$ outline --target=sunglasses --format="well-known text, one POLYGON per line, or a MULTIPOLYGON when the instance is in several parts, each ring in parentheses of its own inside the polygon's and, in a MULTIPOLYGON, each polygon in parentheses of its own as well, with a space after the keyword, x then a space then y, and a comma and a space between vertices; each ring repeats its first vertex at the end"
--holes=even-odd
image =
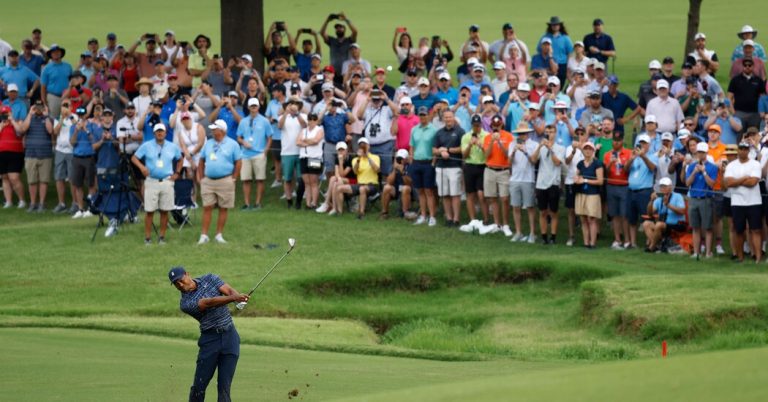
POLYGON ((692 122, 689 123, 687 122, 683 124, 686 126, 693 126, 696 125, 692 122))
POLYGON ((753 66, 753 64, 750 64, 747 63, 743 64, 743 67, 746 68, 752 68, 753 66))

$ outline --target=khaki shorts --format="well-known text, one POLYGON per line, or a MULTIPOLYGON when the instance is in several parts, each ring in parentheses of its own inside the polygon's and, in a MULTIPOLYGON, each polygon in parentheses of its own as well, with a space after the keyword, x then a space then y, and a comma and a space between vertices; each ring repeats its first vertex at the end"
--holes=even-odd
POLYGON ((213 206, 217 206, 221 208, 229 209, 234 208, 235 200, 235 182, 231 176, 227 176, 219 179, 211 179, 207 177, 204 177, 201 182, 201 194, 204 207, 213 206))
POLYGON ((580 216, 586 216, 596 218, 601 218, 602 216, 601 202, 600 195, 598 194, 591 195, 578 193, 575 199, 575 213, 580 216))
POLYGON ((166 179, 161 181, 156 179, 146 178, 144 186, 144 208, 146 212, 153 212, 157 210, 164 211, 171 211, 175 209, 175 203, 174 182, 166 179))
POLYGON ((436 168, 436 179, 438 191, 438 196, 442 197, 445 196, 460 196, 462 192, 463 177, 461 168, 457 167, 455 168, 436 168))
POLYGON ((242 159, 241 173, 240 175, 242 181, 258 180, 262 181, 266 179, 266 170, 267 164, 266 153, 261 154, 249 159, 242 159))
POLYGON ((486 167, 484 170, 483 179, 484 196, 493 198, 498 197, 506 198, 509 197, 509 181, 510 173, 509 169, 497 170, 486 167))
POLYGON ((53 162, 51 158, 40 159, 36 158, 25 158, 25 167, 28 183, 32 184, 43 183, 49 183, 51 180, 53 162))

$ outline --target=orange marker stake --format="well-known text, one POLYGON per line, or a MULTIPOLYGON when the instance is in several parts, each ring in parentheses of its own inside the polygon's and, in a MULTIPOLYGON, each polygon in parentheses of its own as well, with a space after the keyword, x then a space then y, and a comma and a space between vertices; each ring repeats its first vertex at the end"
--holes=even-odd
POLYGON ((662 341, 662 358, 666 358, 667 356, 667 343, 666 341, 662 341))

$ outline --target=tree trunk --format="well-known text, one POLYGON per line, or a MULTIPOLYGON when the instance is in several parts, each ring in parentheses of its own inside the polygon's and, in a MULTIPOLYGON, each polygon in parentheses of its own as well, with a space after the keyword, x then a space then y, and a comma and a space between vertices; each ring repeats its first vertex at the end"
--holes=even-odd
POLYGON ((695 46, 694 41, 694 37, 699 29, 701 4, 703 0, 689 0, 689 5, 687 29, 685 44, 685 53, 683 57, 684 61, 688 54, 692 52, 695 46))
POLYGON ((264 64, 263 47, 264 40, 263 19, 263 0, 220 0, 221 22, 221 55, 226 58, 233 55, 240 56, 246 53, 252 55, 254 67, 263 73, 264 64))

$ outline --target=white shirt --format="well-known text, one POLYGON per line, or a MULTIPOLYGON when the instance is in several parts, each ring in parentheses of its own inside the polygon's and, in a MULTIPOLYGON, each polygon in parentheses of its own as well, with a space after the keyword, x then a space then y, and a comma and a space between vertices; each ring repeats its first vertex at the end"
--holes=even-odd
MULTIPOLYGON (((71 131, 71 127, 77 122, 78 118, 75 114, 71 114, 72 119, 68 118, 61 122, 62 126, 56 140, 55 151, 67 154, 72 154, 73 150, 70 141, 71 131)), ((59 124, 59 120, 57 119, 54 124, 54 128, 59 124)))
POLYGON ((509 90, 509 86, 506 79, 494 79, 491 83, 492 88, 494 93, 494 98, 498 101, 502 94, 509 90))
POLYGON ((391 108, 385 103, 378 109, 374 108, 369 102, 369 105, 364 113, 364 131, 363 135, 370 141, 370 145, 379 145, 385 143, 394 139, 391 133, 391 128, 393 121, 393 114, 391 108))
POLYGON ((139 95, 132 100, 132 102, 135 106, 136 110, 136 116, 142 116, 149 107, 152 100, 151 96, 148 95, 146 96, 139 95))
MULTIPOLYGON (((576 148, 576 151, 572 159, 570 164, 566 164, 564 159, 563 163, 566 167, 566 171, 565 184, 570 185, 574 184, 574 179, 577 174, 577 166, 580 161, 584 160, 583 154, 580 148, 576 148)), ((565 159, 567 159, 572 153, 574 149, 573 145, 569 145, 566 149, 565 159)))
POLYGON ((535 183, 535 172, 533 164, 529 161, 529 156, 533 154, 538 146, 536 142, 528 138, 525 143, 525 153, 519 151, 515 152, 516 148, 516 142, 510 147, 508 152, 512 162, 511 165, 510 183, 516 182, 531 183, 535 183))
MULTIPOLYGON (((761 175, 760 163, 755 160, 749 160, 745 163, 741 163, 738 159, 729 163, 726 168, 724 175, 724 179, 731 178, 753 177, 759 179, 761 175)), ((757 185, 752 187, 740 186, 731 188, 731 206, 744 206, 761 205, 762 201, 760 193, 759 186, 757 185)))
POLYGON ((524 52, 528 61, 530 61, 532 57, 530 53, 526 44, 522 41, 518 39, 515 39, 511 41, 504 47, 504 39, 499 39, 492 43, 489 48, 489 52, 494 54, 495 60, 503 60, 504 56, 508 55, 510 46, 517 45, 521 50, 520 55, 524 52))
POLYGON ((665 177, 669 178, 672 182, 673 188, 677 187, 677 179, 678 175, 675 173, 668 173, 668 169, 671 163, 671 160, 674 153, 673 152, 663 155, 658 155, 658 163, 656 171, 656 178, 654 187, 655 191, 659 191, 659 187, 658 183, 660 179, 665 177))
MULTIPOLYGON (((301 147, 300 150, 300 158, 323 158, 323 154, 324 138, 319 143, 311 146, 301 147)), ((319 131, 323 129, 321 125, 317 125, 314 129, 310 130, 308 128, 302 129, 301 134, 304 139, 311 139, 315 137, 319 131)))
MULTIPOLYGON (((136 135, 139 134, 139 130, 136 128, 138 125, 139 119, 138 115, 134 115, 133 119, 128 118, 128 116, 125 116, 118 120, 116 124, 117 133, 116 136, 118 139, 136 135)), ((137 150, 140 145, 140 142, 136 140, 126 143, 125 148, 125 152, 129 154, 133 154, 137 150)))
POLYGON ((554 143, 550 149, 546 147, 542 146, 539 152, 539 166, 536 184, 536 189, 546 190, 553 186, 559 186, 561 182, 562 167, 558 166, 555 166, 552 156, 553 153, 561 162, 564 160, 565 149, 561 145, 554 143))
MULTIPOLYGON (((574 89, 573 95, 571 98, 572 103, 571 108, 571 117, 575 118, 575 114, 576 110, 582 108, 586 106, 586 102, 585 100, 588 93, 588 85, 582 85, 574 89)), ((566 93, 570 91, 573 86, 572 84, 567 88, 566 93)))
MULTIPOLYGON (((285 118, 282 130, 281 145, 281 155, 299 155, 300 151, 297 142, 298 137, 303 130, 299 121, 298 117, 294 117, 289 114, 285 118)), ((305 121, 307 120, 307 115, 303 113, 300 113, 301 118, 305 121)))

